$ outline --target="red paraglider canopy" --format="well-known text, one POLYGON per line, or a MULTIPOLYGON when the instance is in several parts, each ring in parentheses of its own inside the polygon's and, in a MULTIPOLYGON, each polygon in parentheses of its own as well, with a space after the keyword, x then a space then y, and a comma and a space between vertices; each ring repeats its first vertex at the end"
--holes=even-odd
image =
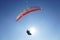
POLYGON ((16 19, 17 22, 19 19, 20 19, 24 16, 30 13, 31 12, 41 10, 41 8, 39 7, 32 7, 34 8, 30 8, 24 11, 22 12, 24 13, 19 14, 16 19))

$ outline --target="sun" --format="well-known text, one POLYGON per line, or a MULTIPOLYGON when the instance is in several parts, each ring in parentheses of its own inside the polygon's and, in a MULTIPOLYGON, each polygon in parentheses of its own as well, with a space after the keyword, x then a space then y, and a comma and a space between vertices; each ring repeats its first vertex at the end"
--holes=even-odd
POLYGON ((36 28, 32 26, 32 27, 29 28, 31 34, 34 35, 36 34, 37 30, 36 28))

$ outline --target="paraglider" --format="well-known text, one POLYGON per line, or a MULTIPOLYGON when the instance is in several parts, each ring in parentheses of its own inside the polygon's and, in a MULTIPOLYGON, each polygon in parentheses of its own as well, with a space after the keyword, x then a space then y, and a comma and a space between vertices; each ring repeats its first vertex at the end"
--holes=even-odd
POLYGON ((19 14, 16 19, 17 22, 19 19, 20 19, 24 16, 30 13, 31 12, 37 11, 42 9, 38 7, 32 7, 34 8, 30 8, 24 11, 22 12, 24 13, 19 14))
MULTIPOLYGON (((32 8, 28 8, 30 9, 25 10, 17 16, 16 21, 17 21, 23 17, 31 12, 37 11, 42 9, 39 7, 34 7, 32 8)), ((32 35, 31 31, 29 30, 26 31, 26 32, 28 35, 32 35)), ((34 31, 33 29, 32 32, 34 31)))

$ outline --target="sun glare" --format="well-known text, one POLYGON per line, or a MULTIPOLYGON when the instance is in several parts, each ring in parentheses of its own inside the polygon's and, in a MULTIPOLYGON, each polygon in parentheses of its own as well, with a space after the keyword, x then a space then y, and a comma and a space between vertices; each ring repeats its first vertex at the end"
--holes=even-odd
POLYGON ((30 27, 29 31, 30 29, 30 33, 32 33, 32 35, 36 34, 37 31, 35 27, 30 27))

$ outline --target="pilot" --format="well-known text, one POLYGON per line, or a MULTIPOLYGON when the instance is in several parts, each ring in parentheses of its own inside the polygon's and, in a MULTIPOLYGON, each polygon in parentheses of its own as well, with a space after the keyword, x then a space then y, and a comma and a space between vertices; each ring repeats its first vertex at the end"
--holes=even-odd
POLYGON ((28 35, 32 35, 28 29, 26 32, 28 35))

